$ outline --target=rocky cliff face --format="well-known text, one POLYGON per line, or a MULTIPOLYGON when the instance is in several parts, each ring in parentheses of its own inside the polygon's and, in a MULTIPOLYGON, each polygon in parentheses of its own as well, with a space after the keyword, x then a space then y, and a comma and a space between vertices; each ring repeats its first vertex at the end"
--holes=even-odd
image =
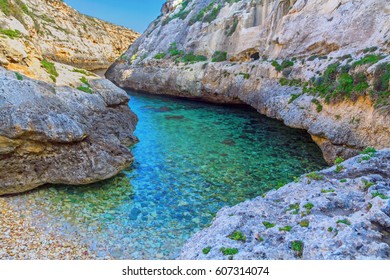
POLYGON ((365 154, 358 156, 329 169, 304 175, 298 180, 278 190, 271 191, 263 197, 258 197, 230 208, 226 207, 219 211, 211 226, 194 235, 182 249, 180 259, 308 259, 390 259, 390 149, 377 152, 368 150, 365 154))
POLYGON ((128 147, 136 142, 137 138, 133 134, 137 120, 136 116, 130 111, 128 104, 129 99, 126 93, 105 79, 90 81, 90 93, 85 92, 68 87, 56 87, 46 83, 30 79, 0 68, 0 195, 26 191, 47 183, 58 184, 87 184, 108 178, 116 174, 131 163, 133 159, 128 147))
POLYGON ((389 1, 375 0, 314 0, 212 0, 192 1, 170 0, 163 6, 162 13, 147 30, 109 70, 105 75, 120 86, 154 93, 176 95, 222 103, 248 103, 261 113, 284 121, 287 125, 307 130, 323 151, 325 159, 331 163, 338 156, 351 157, 367 146, 385 148, 390 146, 390 110, 389 89, 390 67, 389 61, 390 31, 390 12, 389 1))
POLYGON ((81 14, 67 5, 63 1, 53 0, 2 0, 0 4, 0 65, 10 70, 17 71, 34 78, 42 79, 47 78, 40 63, 44 58, 50 60, 80 68, 90 70, 106 68, 127 49, 129 45, 140 35, 131 30, 111 24, 107 22, 81 14))

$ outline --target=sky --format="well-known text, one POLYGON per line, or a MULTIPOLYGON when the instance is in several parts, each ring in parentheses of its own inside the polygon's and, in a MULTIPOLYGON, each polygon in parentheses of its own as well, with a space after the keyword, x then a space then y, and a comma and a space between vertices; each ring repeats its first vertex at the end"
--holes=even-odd
POLYGON ((66 3, 75 9, 84 14, 105 20, 112 23, 130 28, 140 33, 144 32, 145 30, 152 21, 158 17, 162 6, 165 2, 165 0, 65 0, 66 3))

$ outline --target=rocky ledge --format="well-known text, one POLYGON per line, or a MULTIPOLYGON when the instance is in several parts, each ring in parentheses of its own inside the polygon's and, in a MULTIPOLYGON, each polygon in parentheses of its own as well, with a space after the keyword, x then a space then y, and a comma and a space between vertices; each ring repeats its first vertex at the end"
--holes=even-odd
POLYGON ((111 177, 133 162, 133 157, 128 147, 138 141, 133 134, 137 121, 137 117, 130 109, 128 105, 129 98, 125 91, 118 88, 107 80, 90 79, 87 93, 67 86, 57 87, 47 83, 30 79, 17 73, 11 72, 0 68, 0 195, 23 192, 47 183, 56 184, 70 184, 75 185, 92 183, 111 177))
POLYGON ((228 258, 245 259, 390 259, 390 148, 377 152, 373 149, 366 149, 362 154, 344 162, 339 158, 337 166, 315 173, 307 174, 280 189, 271 191, 265 195, 229 208, 225 207, 219 211, 211 226, 196 234, 185 244, 179 257, 181 259, 224 259, 228 258))

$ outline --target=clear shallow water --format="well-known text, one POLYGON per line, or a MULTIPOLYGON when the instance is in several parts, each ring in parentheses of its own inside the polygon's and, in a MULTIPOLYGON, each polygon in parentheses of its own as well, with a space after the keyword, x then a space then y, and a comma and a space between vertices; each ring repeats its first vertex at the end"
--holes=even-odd
POLYGON ((37 224, 57 234, 76 235, 98 252, 99 259, 109 256, 118 259, 171 259, 176 257, 185 241, 195 233, 209 224, 217 211, 224 206, 230 206, 259 195, 304 173, 323 168, 325 164, 319 149, 305 132, 289 128, 279 122, 262 116, 250 108, 233 108, 172 98, 131 93, 132 97, 130 106, 140 119, 136 133, 141 141, 132 149, 136 160, 133 167, 111 180, 84 187, 58 186, 39 189, 23 195, 10 198, 14 204, 36 218, 37 224))

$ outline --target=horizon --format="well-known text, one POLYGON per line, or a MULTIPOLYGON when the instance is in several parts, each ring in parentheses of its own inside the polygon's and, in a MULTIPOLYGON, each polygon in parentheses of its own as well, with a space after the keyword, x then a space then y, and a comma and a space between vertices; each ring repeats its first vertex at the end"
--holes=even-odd
POLYGON ((118 25, 131 29, 141 34, 144 32, 152 21, 157 18, 161 11, 161 8, 166 0, 128 1, 115 0, 111 1, 97 0, 93 1, 89 0, 65 0, 64 2, 81 13, 118 25))

